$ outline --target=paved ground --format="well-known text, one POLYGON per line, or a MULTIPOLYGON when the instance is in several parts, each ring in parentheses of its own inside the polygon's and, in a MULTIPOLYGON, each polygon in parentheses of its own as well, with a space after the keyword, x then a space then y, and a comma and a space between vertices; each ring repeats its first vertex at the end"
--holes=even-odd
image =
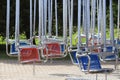
MULTIPOLYGON (((21 64, 17 62, 19 61, 11 60, 0 60, 0 80, 69 80, 67 79, 72 80, 96 80, 95 77, 96 79, 96 74, 86 74, 80 71, 80 69, 76 66, 71 63, 71 61, 65 61, 61 60, 53 61, 53 63, 48 62, 46 63, 37 63, 35 66, 35 73, 34 75, 33 65, 31 64, 21 64)), ((118 65, 118 69, 112 73, 107 75, 108 80, 120 80, 120 65, 118 65)), ((105 80, 105 74, 98 74, 98 80, 105 80)), ((113 64, 102 64, 103 67, 112 68, 114 68, 113 64)))

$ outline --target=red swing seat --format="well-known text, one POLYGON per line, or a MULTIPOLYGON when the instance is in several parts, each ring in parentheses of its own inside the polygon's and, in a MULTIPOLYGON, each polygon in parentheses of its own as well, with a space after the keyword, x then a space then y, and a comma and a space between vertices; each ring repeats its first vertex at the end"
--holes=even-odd
POLYGON ((61 57, 62 53, 61 55, 62 52, 61 51, 60 44, 56 42, 51 42, 53 43, 45 43, 45 48, 43 50, 43 55, 49 58, 54 58, 61 57))
POLYGON ((26 48, 21 48, 20 51, 20 62, 23 63, 32 62, 36 62, 40 61, 39 52, 37 48, 33 47, 28 47, 26 48))

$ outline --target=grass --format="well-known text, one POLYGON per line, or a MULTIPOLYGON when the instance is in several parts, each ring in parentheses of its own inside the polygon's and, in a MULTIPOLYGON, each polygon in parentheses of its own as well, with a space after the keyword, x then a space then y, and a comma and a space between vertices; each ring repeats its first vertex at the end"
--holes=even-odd
POLYGON ((0 51, 0 60, 17 60, 17 57, 9 57, 6 53, 5 51, 0 51))

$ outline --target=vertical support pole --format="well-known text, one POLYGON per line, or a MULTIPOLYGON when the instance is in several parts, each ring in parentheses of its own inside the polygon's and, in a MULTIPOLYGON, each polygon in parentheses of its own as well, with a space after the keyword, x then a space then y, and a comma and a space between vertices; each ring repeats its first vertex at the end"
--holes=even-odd
POLYGON ((7 43, 9 38, 9 33, 10 21, 10 0, 7 0, 7 8, 6 21, 6 37, 7 43))
POLYGON ((119 28, 120 24, 120 0, 118 0, 118 20, 117 27, 117 31, 118 41, 120 37, 120 26, 119 28))
POLYGON ((33 36, 35 36, 35 32, 36 20, 36 0, 34 0, 34 17, 33 30, 33 36))
POLYGON ((104 51, 105 53, 106 49, 106 0, 103 0, 103 36, 102 40, 103 38, 104 51))
POLYGON ((36 74, 35 69, 35 59, 33 62, 33 75, 35 75, 36 74))
POLYGON ((47 0, 42 0, 44 1, 43 6, 44 9, 43 10, 44 15, 43 13, 44 16, 43 21, 44 19, 44 33, 46 37, 47 33, 47 27, 46 29, 47 25, 46 26, 47 18, 47 0))
POLYGON ((18 52, 18 61, 20 61, 19 46, 19 27, 20 27, 19 23, 20 11, 20 0, 16 0, 16 10, 15 23, 15 47, 18 52))
POLYGON ((92 37, 92 46, 94 46, 94 40, 95 28, 95 22, 96 18, 95 20, 96 13, 95 9, 96 11, 96 0, 92 0, 92 27, 91 25, 92 29, 92 33, 91 31, 92 37))
POLYGON ((6 52, 8 56, 9 54, 9 50, 8 46, 9 42, 9 37, 10 29, 9 31, 10 25, 10 0, 7 0, 7 9, 6 13, 7 11, 6 16, 6 52))
POLYGON ((67 0, 63 0, 63 34, 64 42, 67 43, 67 0))
POLYGON ((96 72, 96 80, 98 80, 98 76, 96 72))
POLYGON ((73 6, 74 8, 73 4, 73 0, 71 0, 71 3, 70 0, 68 0, 68 7, 69 19, 69 30, 70 42, 70 47, 72 47, 72 36, 73 28, 72 30, 73 26, 73 6))
POLYGON ((90 22, 90 0, 86 0, 85 11, 86 18, 85 16, 86 20, 86 51, 88 51, 88 40, 89 34, 90 22))
MULTIPOLYGON (((71 0, 71 11, 70 9, 71 13, 70 24, 71 32, 70 30, 70 34, 71 38, 72 38, 72 33, 73 23, 73 0, 71 0)), ((70 44, 72 48, 72 39, 71 40, 70 38, 70 44)))
POLYGON ((42 17, 41 15, 42 19, 42 38, 41 39, 43 43, 44 41, 45 36, 44 25, 44 0, 41 0, 41 4, 42 8, 41 6, 41 11, 42 15, 41 13, 42 17))
POLYGON ((52 26, 51 21, 52 23, 51 19, 52 21, 51 17, 52 18, 51 14, 52 16, 51 12, 52 14, 51 9, 52 11, 51 6, 51 0, 48 0, 48 33, 49 37, 53 35, 51 34, 52 26))
POLYGON ((33 26, 32 21, 32 0, 30 0, 30 43, 32 46, 33 42, 32 38, 33 34, 31 33, 33 33, 33 29, 32 26, 33 28, 32 24, 33 26))
POLYGON ((97 20, 98 24, 97 22, 98 26, 97 24, 98 28, 98 41, 97 41, 99 45, 100 43, 100 32, 101 34, 100 30, 101 24, 100 25, 101 19, 102 15, 101 17, 102 13, 101 15, 101 8, 102 4, 101 6, 101 0, 98 0, 97 5, 97 14, 98 22, 97 20))
POLYGON ((38 12, 39 16, 39 26, 38 24, 39 31, 38 29, 39 37, 39 46, 41 42, 41 38, 42 34, 41 35, 42 31, 42 0, 38 0, 39 2, 38 1, 39 9, 38 7, 39 11, 38 9, 39 13, 38 12))
POLYGON ((56 23, 55 21, 56 29, 56 37, 58 37, 58 19, 57 15, 58 17, 57 12, 57 0, 55 0, 55 17, 56 23))
POLYGON ((81 33, 80 29, 81 25, 81 0, 78 0, 78 43, 77 47, 78 49, 78 53, 80 53, 81 40, 81 33))
POLYGON ((113 11, 112 4, 112 0, 110 0, 110 4, 109 9, 110 7, 110 24, 109 22, 110 26, 110 40, 112 44, 112 46, 115 46, 114 41, 114 32, 113 19, 113 11))

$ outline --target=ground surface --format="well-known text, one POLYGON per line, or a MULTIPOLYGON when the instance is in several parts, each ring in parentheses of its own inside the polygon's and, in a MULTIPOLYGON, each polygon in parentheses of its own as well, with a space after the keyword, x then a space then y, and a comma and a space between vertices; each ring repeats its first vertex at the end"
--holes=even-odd
MULTIPOLYGON (((86 74, 80 71, 80 69, 76 66, 71 63, 71 61, 58 60, 54 61, 53 62, 53 63, 48 62, 46 63, 37 63, 35 66, 35 73, 34 75, 33 65, 31 64, 20 64, 18 61, 14 60, 0 60, 0 80, 95 80, 96 76, 96 74, 86 74)), ((107 75, 108 80, 120 80, 120 65, 118 65, 118 69, 112 73, 107 75)), ((107 64, 109 63, 105 64, 102 64, 102 66, 106 68, 106 67, 109 68, 115 68, 114 67, 113 63, 107 64)), ((98 80, 105 80, 105 74, 98 74, 98 80)))

